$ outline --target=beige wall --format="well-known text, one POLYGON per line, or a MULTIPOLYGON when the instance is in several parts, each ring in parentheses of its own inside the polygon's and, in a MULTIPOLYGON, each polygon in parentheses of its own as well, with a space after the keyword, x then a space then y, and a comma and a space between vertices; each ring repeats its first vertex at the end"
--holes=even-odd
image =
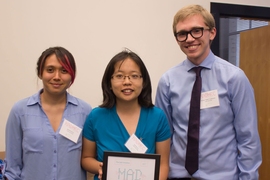
MULTIPOLYGON (((192 0, 188 1, 172 0, 139 0, 135 1, 127 0, 102 1, 86 0, 72 1, 62 0, 56 1, 52 0, 42 1, 29 0, 19 1, 0 0, 0 20, 1 24, 0 35, 0 61, 1 65, 0 76, 1 89, 0 94, 0 151, 5 151, 5 127, 7 118, 10 110, 15 102, 36 92, 43 85, 37 79, 35 72, 35 67, 36 61, 42 51, 51 46, 59 45, 65 47, 72 52, 76 60, 78 68, 77 78, 74 85, 70 88, 70 93, 78 97, 83 99, 95 107, 101 103, 102 99, 100 84, 105 67, 112 56, 121 51, 123 47, 127 47, 139 54, 147 66, 152 79, 153 93, 154 98, 157 84, 160 77, 166 70, 180 62, 185 58, 184 54, 180 51, 174 39, 171 26, 173 17, 178 9, 190 3, 198 3, 210 10, 210 1, 206 0, 192 0)), ((265 6, 270 7, 270 1, 260 0, 232 0, 225 3, 230 3, 248 5, 265 6)))

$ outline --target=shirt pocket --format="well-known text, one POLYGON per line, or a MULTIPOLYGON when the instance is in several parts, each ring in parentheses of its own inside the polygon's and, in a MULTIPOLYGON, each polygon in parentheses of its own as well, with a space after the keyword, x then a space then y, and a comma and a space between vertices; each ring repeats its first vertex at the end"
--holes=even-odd
POLYGON ((76 144, 75 142, 69 140, 68 145, 68 152, 76 150, 80 150, 81 152, 82 144, 82 136, 80 135, 76 144))
POLYGON ((23 130, 23 148, 26 154, 27 153, 43 153, 44 141, 44 137, 43 132, 41 128, 27 128, 23 130))

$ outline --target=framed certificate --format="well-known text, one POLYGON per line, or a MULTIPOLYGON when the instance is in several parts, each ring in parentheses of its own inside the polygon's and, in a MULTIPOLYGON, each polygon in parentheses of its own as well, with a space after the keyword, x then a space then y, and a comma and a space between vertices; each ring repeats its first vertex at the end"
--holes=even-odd
POLYGON ((103 171, 102 180, 158 180, 159 178, 160 156, 161 155, 155 154, 146 154, 138 153, 120 152, 116 152, 106 151, 104 152, 103 163, 103 171))

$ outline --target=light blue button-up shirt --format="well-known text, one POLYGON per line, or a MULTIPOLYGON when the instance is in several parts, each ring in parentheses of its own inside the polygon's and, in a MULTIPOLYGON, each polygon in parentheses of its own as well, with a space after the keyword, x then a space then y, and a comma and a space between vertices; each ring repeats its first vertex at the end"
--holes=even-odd
POLYGON ((6 127, 6 143, 5 176, 10 180, 86 180, 86 172, 82 169, 80 164, 82 140, 82 134, 80 134, 77 144, 70 140, 59 134, 60 129, 64 120, 65 119, 74 124, 82 129, 87 116, 92 109, 90 105, 79 99, 74 97, 67 93, 67 103, 63 115, 62 121, 60 126, 55 133, 48 118, 42 109, 40 101, 40 92, 30 97, 24 99, 16 103, 11 110, 8 119, 6 127))
MULTIPOLYGON (((258 179, 258 169, 262 161, 261 152, 261 146, 257 128, 257 115, 253 89, 248 79, 242 70, 210 52, 207 58, 199 65, 203 67, 201 74, 202 80, 202 92, 207 92, 213 90, 217 90, 220 105, 200 110, 200 128, 199 151, 199 170, 193 174, 193 178, 212 180, 212 179, 225 180, 251 179, 254 180, 258 179)), ((169 177, 173 178, 190 177, 185 168, 185 161, 190 101, 192 89, 195 79, 195 75, 194 71, 190 71, 195 65, 186 59, 185 61, 167 71, 161 78, 157 89, 155 105, 164 110, 169 120, 172 130, 172 143, 170 157, 170 168, 169 177)))

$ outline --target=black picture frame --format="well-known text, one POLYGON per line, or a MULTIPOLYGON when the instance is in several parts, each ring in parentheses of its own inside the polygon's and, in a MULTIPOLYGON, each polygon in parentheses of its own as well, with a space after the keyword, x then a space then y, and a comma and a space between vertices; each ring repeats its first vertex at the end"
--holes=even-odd
POLYGON ((146 154, 140 153, 120 152, 104 151, 103 162, 103 169, 102 180, 121 180, 126 179, 133 180, 131 179, 152 180, 158 180, 159 178, 160 156, 159 154, 146 154))

